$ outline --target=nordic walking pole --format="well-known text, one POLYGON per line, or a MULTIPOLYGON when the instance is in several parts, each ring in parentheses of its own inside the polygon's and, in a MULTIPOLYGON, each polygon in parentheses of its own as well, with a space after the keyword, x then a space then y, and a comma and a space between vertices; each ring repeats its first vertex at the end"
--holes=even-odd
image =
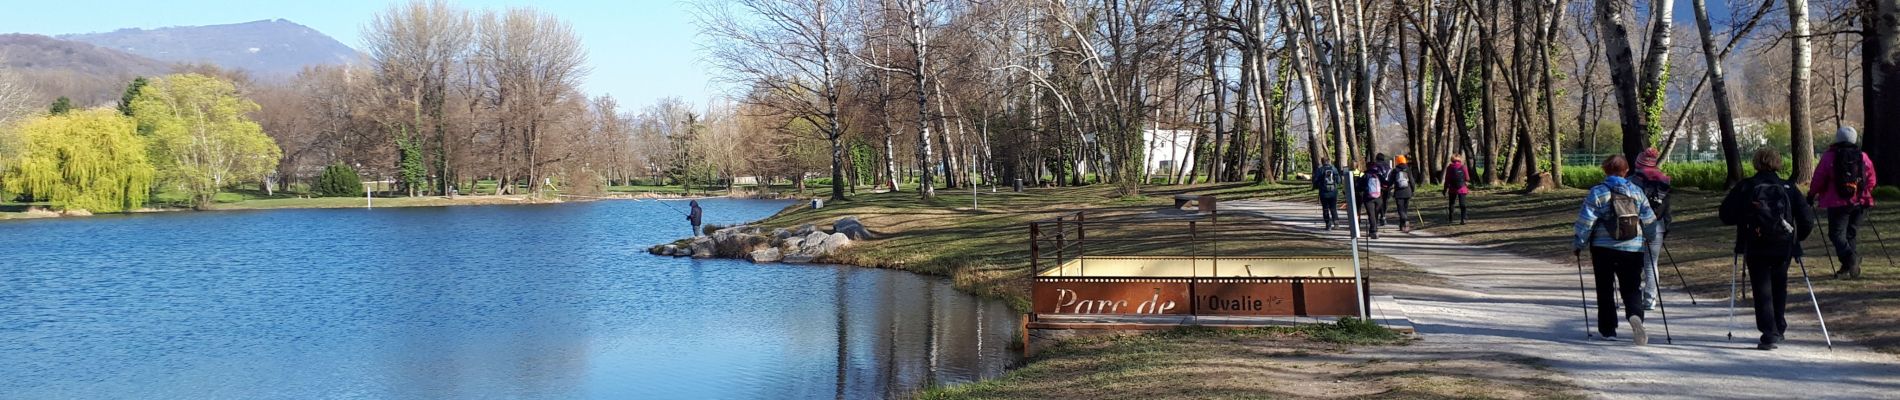
MULTIPOLYGON (((1670 262, 1670 263, 1677 273, 1680 281, 1684 290, 1692 301, 1692 305, 1699 305, 1693 294, 1693 293, 1686 281, 1686 277, 1680 269, 1679 265, 1675 260, 1672 253, 1668 248, 1665 240, 1661 246, 1670 262)), ((1660 289, 1658 292, 1660 298, 1660 289)))
POLYGON ((1801 257, 1797 257, 1796 260, 1802 271, 1804 281, 1810 294, 1811 302, 1814 306, 1820 326, 1824 336, 1828 349, 1832 352, 1831 337, 1827 330, 1824 317, 1821 312, 1818 302, 1818 297, 1815 293, 1804 262, 1801 257))
POLYGON ((1673 344, 1673 339, 1670 333, 1669 323, 1669 319, 1667 315, 1666 303, 1661 295, 1661 291, 1659 289, 1658 292, 1656 302, 1662 315, 1662 320, 1665 330, 1665 335, 1666 343, 1673 344))
POLYGON ((1741 254, 1737 253, 1732 257, 1731 280, 1731 294, 1730 298, 1727 340, 1733 342, 1734 319, 1735 315, 1736 283, 1737 270, 1739 267, 1738 260, 1741 254))
POLYGON ((1840 270, 1845 265, 1836 265, 1834 261, 1834 254, 1831 249, 1832 245, 1831 235, 1827 231, 1823 230, 1824 254, 1826 254, 1828 264, 1838 277, 1840 270))
POLYGON ((1872 230, 1875 235, 1876 239, 1880 244, 1883 255, 1887 258, 1890 266, 1899 265, 1895 263, 1879 230, 1875 224, 1871 223, 1871 216, 1864 219, 1869 221, 1865 225, 1872 230))
POLYGON ((1581 264, 1580 249, 1576 254, 1576 263, 1579 273, 1579 280, 1580 302, 1583 312, 1583 322, 1586 333, 1586 339, 1593 337, 1590 330, 1589 311, 1587 296, 1585 289, 1584 274, 1581 264))

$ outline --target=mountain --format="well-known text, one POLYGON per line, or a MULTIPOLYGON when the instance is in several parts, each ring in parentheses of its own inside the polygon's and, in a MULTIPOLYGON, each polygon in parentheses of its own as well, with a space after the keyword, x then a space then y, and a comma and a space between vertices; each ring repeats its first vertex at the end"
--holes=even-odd
POLYGON ((172 64, 132 54, 79 42, 62 40, 40 35, 22 34, 0 34, 0 65, 23 76, 44 99, 38 99, 49 104, 54 97, 67 96, 81 106, 88 107, 116 103, 125 85, 135 77, 160 75, 172 71, 172 64))
POLYGON ((358 51, 314 29, 282 19, 222 25, 170 27, 154 29, 124 29, 102 33, 62 35, 58 38, 92 44, 170 63, 209 63, 228 69, 241 69, 261 78, 280 78, 292 76, 306 66, 315 65, 353 63, 360 59, 358 51))

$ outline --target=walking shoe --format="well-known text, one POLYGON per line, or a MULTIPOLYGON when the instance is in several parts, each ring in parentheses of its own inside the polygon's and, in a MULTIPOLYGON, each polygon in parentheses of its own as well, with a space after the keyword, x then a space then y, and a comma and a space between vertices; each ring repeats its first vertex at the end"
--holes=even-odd
POLYGON ((1596 340, 1601 341, 1622 341, 1619 337, 1615 335, 1600 335, 1596 337, 1596 340))
POLYGON ((1648 342, 1648 338, 1643 323, 1643 318, 1640 316, 1631 316, 1627 318, 1634 334, 1634 341, 1636 345, 1646 345, 1648 342))
POLYGON ((1760 342, 1756 348, 1759 350, 1764 350, 1764 351, 1777 349, 1778 347, 1776 343, 1770 342, 1760 342))

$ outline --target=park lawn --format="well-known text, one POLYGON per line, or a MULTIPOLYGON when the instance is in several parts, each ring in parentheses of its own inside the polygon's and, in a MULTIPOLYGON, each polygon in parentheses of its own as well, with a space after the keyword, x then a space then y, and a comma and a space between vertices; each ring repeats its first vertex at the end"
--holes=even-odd
POLYGON ((1376 326, 1353 328, 1348 324, 1233 330, 1187 328, 1135 336, 1074 338, 1062 341, 1001 378, 925 390, 919 399, 1089 399, 1314 398, 1430 399, 1513 398, 1539 399, 1582 398, 1581 393, 1535 359, 1489 354, 1469 354, 1451 359, 1407 356, 1409 341, 1376 326))
MULTIPOLYGON (((1208 184, 1144 188, 1141 196, 1116 197, 1113 185, 1028 189, 1023 194, 978 188, 975 209, 970 208, 973 194, 966 190, 938 190, 934 199, 923 200, 914 192, 862 194, 812 210, 808 204, 797 204, 758 224, 768 227, 794 227, 808 223, 827 228, 842 217, 858 216, 878 238, 855 244, 828 261, 868 267, 890 268, 951 277, 959 288, 975 294, 1005 299, 1019 310, 1027 310, 1028 279, 1031 268, 1028 223, 1086 210, 1088 222, 1130 222, 1182 216, 1169 210, 1175 194, 1216 194, 1225 199, 1256 198, 1291 198, 1306 188, 1301 184, 1208 184)), ((1218 244, 1221 255, 1346 255, 1344 246, 1333 245, 1312 233, 1288 229, 1253 215, 1222 213, 1219 224, 1237 239, 1218 244)), ((1181 223, 1125 226, 1116 229, 1090 228, 1092 239, 1139 238, 1185 238, 1188 234, 1181 223)), ((1089 246, 1090 254, 1138 253, 1152 255, 1187 254, 1212 250, 1155 244, 1100 242, 1089 246)), ((1368 265, 1374 284, 1422 281, 1431 278, 1392 260, 1373 256, 1368 265)))
MULTIPOLYGON (((1497 246, 1500 250, 1566 264, 1576 262, 1571 253, 1572 229, 1584 189, 1561 189, 1525 195, 1520 188, 1476 189, 1467 199, 1470 219, 1468 225, 1446 224, 1446 199, 1425 189, 1412 201, 1424 214, 1425 230, 1476 244, 1497 246)), ((1900 332, 1890 328, 1900 325, 1900 266, 1889 261, 1871 229, 1862 228, 1860 240, 1864 275, 1862 280, 1838 280, 1831 277, 1835 261, 1828 257, 1830 249, 1824 249, 1825 213, 1817 213, 1817 228, 1805 245, 1808 269, 1833 333, 1851 335, 1857 342, 1883 352, 1900 354, 1900 332)), ((1681 287, 1684 280, 1698 299, 1706 302, 1728 297, 1734 227, 1720 225, 1716 209, 1725 193, 1692 189, 1678 189, 1673 200, 1674 223, 1665 238, 1669 250, 1660 266, 1661 284, 1670 287, 1681 287), (1682 272, 1680 279, 1669 261, 1671 254, 1682 272)), ((1900 210, 1889 206, 1874 209, 1868 220, 1884 234, 1900 235, 1900 210)), ((1798 281, 1790 281, 1791 311, 1806 302, 1806 288, 1798 281)), ((1900 239, 1888 239, 1885 246, 1900 247, 1900 239)), ((1689 301, 1685 298, 1665 298, 1672 303, 1689 301)), ((1797 279, 1798 265, 1790 278, 1797 279)))

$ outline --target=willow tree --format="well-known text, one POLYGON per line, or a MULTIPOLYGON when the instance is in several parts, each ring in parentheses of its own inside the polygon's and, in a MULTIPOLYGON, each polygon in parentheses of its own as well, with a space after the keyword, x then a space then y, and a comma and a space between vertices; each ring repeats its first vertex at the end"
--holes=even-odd
POLYGON ((179 187, 190 194, 195 207, 200 208, 210 205, 214 197, 221 189, 241 181, 265 179, 283 155, 279 148, 248 115, 260 108, 257 104, 241 96, 234 84, 221 79, 199 74, 181 74, 155 79, 143 88, 132 104, 133 115, 140 125, 150 127, 151 153, 163 182, 179 187))
POLYGON ((4 163, 8 166, 0 176, 0 187, 10 194, 24 195, 38 201, 49 201, 57 209, 114 212, 136 209, 145 202, 155 175, 154 168, 147 158, 145 140, 139 136, 134 121, 111 109, 94 109, 40 117, 26 121, 4 137, 14 154, 4 163))

